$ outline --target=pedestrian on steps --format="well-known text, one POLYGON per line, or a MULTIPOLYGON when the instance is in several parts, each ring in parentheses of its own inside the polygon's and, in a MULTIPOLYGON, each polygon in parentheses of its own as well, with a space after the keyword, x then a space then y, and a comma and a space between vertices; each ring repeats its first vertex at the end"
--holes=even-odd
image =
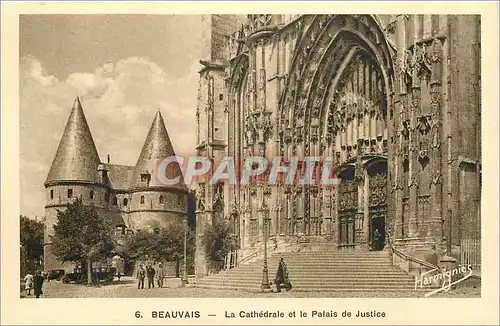
POLYGON ((289 277, 288 269, 286 264, 283 259, 284 258, 280 258, 276 275, 275 282, 277 288, 277 292, 281 292, 281 289, 284 288, 288 291, 291 290, 292 286, 289 277))

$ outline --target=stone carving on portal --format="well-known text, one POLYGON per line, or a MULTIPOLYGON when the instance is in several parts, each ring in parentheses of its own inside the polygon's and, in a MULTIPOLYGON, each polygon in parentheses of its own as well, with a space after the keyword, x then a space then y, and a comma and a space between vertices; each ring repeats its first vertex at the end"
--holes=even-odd
POLYGON ((200 183, 198 186, 197 193, 196 192, 197 202, 197 211, 202 212, 206 211, 205 210, 205 185, 204 183, 200 183))

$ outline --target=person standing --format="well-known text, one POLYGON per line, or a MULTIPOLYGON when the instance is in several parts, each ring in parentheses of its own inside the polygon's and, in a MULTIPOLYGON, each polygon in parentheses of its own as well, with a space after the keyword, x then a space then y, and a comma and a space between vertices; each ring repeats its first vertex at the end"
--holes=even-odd
POLYGON ((373 246, 374 250, 380 250, 381 248, 380 244, 381 240, 381 235, 377 227, 374 231, 373 236, 373 246))
POLYGON ((291 288, 291 283, 290 283, 288 271, 287 266, 284 262, 283 258, 280 258, 276 275, 275 282, 277 288, 277 292, 281 292, 281 288, 284 287, 288 290, 292 289, 291 288))
POLYGON ((157 275, 158 281, 158 286, 159 288, 163 288, 163 285, 164 279, 166 276, 166 272, 165 268, 164 268, 162 263, 160 263, 158 269, 157 275))
POLYGON ((34 293, 36 298, 39 298, 43 293, 42 289, 44 280, 43 276, 42 276, 40 271, 37 271, 33 281, 34 287, 34 293))
POLYGON ((147 269, 148 287, 148 289, 152 287, 153 289, 154 287, 154 281, 156 272, 152 265, 149 265, 147 269))
POLYGON ((25 284, 25 289, 27 293, 28 296, 32 295, 31 294, 31 290, 33 287, 33 285, 34 277, 29 271, 24 278, 25 284))
POLYGON ((146 270, 145 270, 143 265, 140 265, 139 269, 137 273, 138 285, 138 289, 144 289, 144 282, 146 275, 146 270))

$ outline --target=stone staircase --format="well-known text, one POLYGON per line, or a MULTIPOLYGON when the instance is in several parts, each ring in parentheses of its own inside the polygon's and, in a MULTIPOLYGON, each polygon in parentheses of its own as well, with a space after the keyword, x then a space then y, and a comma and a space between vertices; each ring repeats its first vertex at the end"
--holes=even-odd
MULTIPOLYGON (((335 292, 402 291, 414 291, 414 277, 408 275, 392 265, 389 251, 355 252, 344 252, 331 250, 314 252, 310 251, 298 252, 290 252, 273 255, 268 258, 269 280, 274 283, 279 257, 282 257, 287 264, 294 291, 335 292)), ((234 289, 252 291, 260 291, 260 287, 263 273, 263 259, 198 280, 195 286, 203 288, 224 289, 234 289)))

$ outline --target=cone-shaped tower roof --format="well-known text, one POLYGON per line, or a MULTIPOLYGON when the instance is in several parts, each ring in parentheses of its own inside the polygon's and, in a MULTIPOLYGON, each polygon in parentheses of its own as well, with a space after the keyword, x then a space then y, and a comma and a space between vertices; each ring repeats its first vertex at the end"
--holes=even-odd
POLYGON ((176 155, 169 137, 161 112, 158 110, 148 133, 140 154, 131 181, 130 188, 149 186, 178 188, 176 189, 188 190, 184 183, 182 173, 180 167, 177 163, 171 163, 166 167, 165 176, 169 179, 173 179, 179 177, 179 182, 173 185, 165 185, 157 175, 158 169, 160 165, 165 159, 176 155), (150 180, 143 179, 145 175, 150 175, 150 180))
POLYGON ((70 115, 56 153, 45 183, 56 181, 70 181, 75 180, 82 181, 97 182, 99 181, 97 168, 100 163, 99 156, 89 128, 78 96, 74 102, 70 115))

